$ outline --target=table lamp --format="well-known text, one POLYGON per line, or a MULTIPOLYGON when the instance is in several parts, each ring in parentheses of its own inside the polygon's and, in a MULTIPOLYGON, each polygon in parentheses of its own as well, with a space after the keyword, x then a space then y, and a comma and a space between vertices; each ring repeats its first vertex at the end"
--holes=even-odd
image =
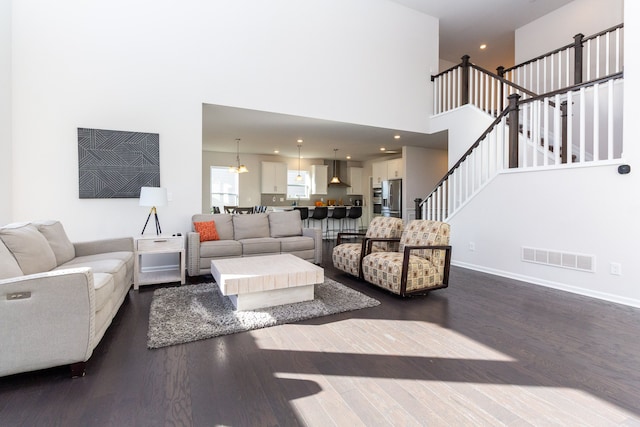
POLYGON ((144 232, 151 216, 153 214, 155 218, 156 232, 157 236, 162 233, 157 213, 156 206, 163 206, 167 205, 167 192, 166 188, 158 187, 141 187, 140 194, 139 205, 142 206, 151 207, 146 221, 141 234, 144 234, 144 232))

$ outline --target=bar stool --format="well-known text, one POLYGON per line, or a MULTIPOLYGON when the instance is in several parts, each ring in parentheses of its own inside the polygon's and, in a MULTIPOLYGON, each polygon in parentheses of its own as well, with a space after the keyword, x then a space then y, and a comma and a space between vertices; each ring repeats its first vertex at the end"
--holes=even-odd
POLYGON ((300 212, 300 216, 303 223, 304 225, 305 223, 308 228, 309 208, 307 207, 294 207, 294 210, 298 210, 300 212))
POLYGON ((339 207, 335 207, 332 211, 330 216, 328 216, 327 227, 326 234, 327 232, 327 239, 331 238, 329 235, 329 231, 333 233, 333 237, 334 239, 337 235, 335 227, 335 221, 338 221, 338 232, 342 231, 343 219, 346 218, 347 208, 343 206, 339 207), (332 228, 329 230, 329 223, 332 223, 332 228))
POLYGON ((316 207, 313 209, 313 213, 312 215, 308 217, 308 221, 314 220, 315 221, 320 221, 320 228, 323 233, 324 233, 324 220, 327 218, 328 214, 328 209, 325 205, 324 207, 316 207))
POLYGON ((362 226, 362 206, 352 206, 348 211, 346 221, 348 226, 351 221, 353 224, 353 228, 346 228, 347 231, 359 232, 359 227, 357 227, 358 219, 360 219, 360 225, 362 226))

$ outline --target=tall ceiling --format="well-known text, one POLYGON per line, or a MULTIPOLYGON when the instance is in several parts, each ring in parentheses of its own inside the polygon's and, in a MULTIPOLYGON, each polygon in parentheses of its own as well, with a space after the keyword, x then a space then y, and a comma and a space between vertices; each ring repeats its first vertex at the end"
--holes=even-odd
POLYGON ((572 0, 410 0, 389 0, 440 19, 440 37, 439 42, 440 58, 458 64, 462 55, 469 54, 472 62, 489 70, 494 70, 501 65, 507 67, 514 65, 515 33, 516 29, 571 2, 572 0), (486 49, 480 50, 480 44, 487 44, 486 49))
MULTIPOLYGON (((334 148, 339 148, 338 155, 341 160, 349 154, 354 161, 364 161, 384 155, 380 148, 386 148, 388 154, 397 154, 403 145, 440 149, 446 149, 446 133, 429 135, 302 117, 216 105, 203 105, 203 150, 219 152, 236 152, 235 138, 241 138, 241 149, 242 153, 273 154, 276 149, 279 155, 286 157, 298 157, 297 147, 292 143, 282 147, 282 141, 294 141, 300 137, 309 139, 303 146, 304 158, 332 158, 334 148), (319 145, 308 141, 323 141, 319 145), (399 140, 394 139, 394 135, 401 135, 399 140)), ((500 65, 507 67, 514 65, 514 35, 516 29, 573 1, 571 0, 391 0, 401 5, 438 18, 440 23, 439 46, 440 58, 452 63, 458 63, 464 54, 470 55, 472 62, 492 71, 500 65), (480 44, 487 44, 486 49, 480 50, 480 44)))

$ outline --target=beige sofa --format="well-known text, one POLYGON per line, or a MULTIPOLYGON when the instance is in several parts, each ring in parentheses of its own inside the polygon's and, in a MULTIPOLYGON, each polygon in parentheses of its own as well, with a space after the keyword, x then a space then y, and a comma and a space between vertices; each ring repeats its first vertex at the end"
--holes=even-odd
POLYGON ((70 243, 61 223, 57 221, 47 221, 6 225, 0 228, 0 376, 70 364, 72 376, 82 376, 87 361, 120 307, 132 284, 134 259, 132 238, 113 239, 79 243, 70 243))
POLYGON ((190 276, 210 274, 210 266, 211 260, 222 258, 243 257, 285 253, 289 253, 316 264, 320 264, 322 260, 322 233, 320 229, 308 228, 303 228, 299 210, 253 214, 201 214, 193 215, 192 223, 214 221, 219 240, 200 242, 200 234, 195 231, 189 232, 187 236, 187 271, 190 276))

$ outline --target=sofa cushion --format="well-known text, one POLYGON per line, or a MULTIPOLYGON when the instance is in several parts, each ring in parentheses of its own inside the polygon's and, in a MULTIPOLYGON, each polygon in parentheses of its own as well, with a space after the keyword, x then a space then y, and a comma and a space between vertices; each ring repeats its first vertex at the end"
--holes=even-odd
POLYGON ((118 251, 114 252, 108 252, 90 255, 78 256, 63 265, 59 266, 60 267, 68 266, 73 267, 77 267, 77 264, 81 264, 90 261, 96 261, 103 260, 116 259, 121 261, 125 263, 127 269, 132 271, 134 263, 134 256, 133 252, 127 251, 118 251))
POLYGON ((200 258, 215 258, 228 256, 229 257, 242 256, 242 246, 240 242, 233 240, 218 240, 216 241, 212 241, 202 242, 200 246, 200 258))
MULTIPOLYGON (((234 240, 234 228, 231 214, 197 214, 192 216, 192 223, 201 222, 214 221, 218 235, 221 240, 234 240)), ((196 231, 194 227, 194 231, 196 231)))
POLYGON ((244 239, 259 238, 266 238, 270 237, 269 230, 269 222, 267 214, 262 214, 234 215, 233 216, 234 239, 239 241, 244 239))
POLYGON ((0 279, 11 278, 21 276, 24 274, 21 269, 13 255, 0 239, 0 279))
MULTIPOLYGON (((263 237, 261 238, 256 238, 244 239, 239 241, 242 245, 242 255, 246 256, 268 254, 280 254, 280 240, 268 237, 263 237)), ((250 216, 256 215, 255 213, 250 216)))
POLYGON ((283 237, 298 236, 302 236, 302 222, 299 211, 293 210, 294 211, 278 212, 272 212, 268 215, 270 231, 270 236, 276 238, 283 237))
POLYGON ((44 235, 54 253, 56 260, 56 264, 59 265, 69 261, 75 257, 75 249, 72 243, 67 236, 63 227, 59 221, 45 221, 43 222, 34 223, 40 233, 44 235))
MULTIPOLYGON (((114 276, 115 283, 122 283, 126 280, 127 274, 127 266, 125 261, 115 258, 103 258, 95 256, 84 256, 82 257, 78 257, 71 261, 55 268, 55 270, 59 270, 74 267, 87 267, 91 268, 93 273, 107 273, 114 276)), ((107 254, 101 254, 106 256, 107 254)))
POLYGON ((208 221, 204 222, 194 222, 194 227, 195 231, 199 233, 200 242, 211 241, 219 240, 220 238, 217 232, 215 222, 213 221, 208 221))
POLYGON ((35 226, 31 224, 18 224, 14 226, 11 225, 0 228, 0 237, 6 246, 12 253, 24 274, 33 274, 52 270, 57 265, 54 253, 43 234, 39 232, 35 226))
POLYGON ((282 253, 287 253, 300 251, 307 250, 313 250, 315 243, 313 238, 304 236, 293 236, 287 237, 279 238, 282 253))
POLYGON ((106 304, 112 297, 115 289, 115 284, 113 275, 106 273, 94 273, 93 275, 95 295, 95 311, 97 312, 103 308, 106 304))

